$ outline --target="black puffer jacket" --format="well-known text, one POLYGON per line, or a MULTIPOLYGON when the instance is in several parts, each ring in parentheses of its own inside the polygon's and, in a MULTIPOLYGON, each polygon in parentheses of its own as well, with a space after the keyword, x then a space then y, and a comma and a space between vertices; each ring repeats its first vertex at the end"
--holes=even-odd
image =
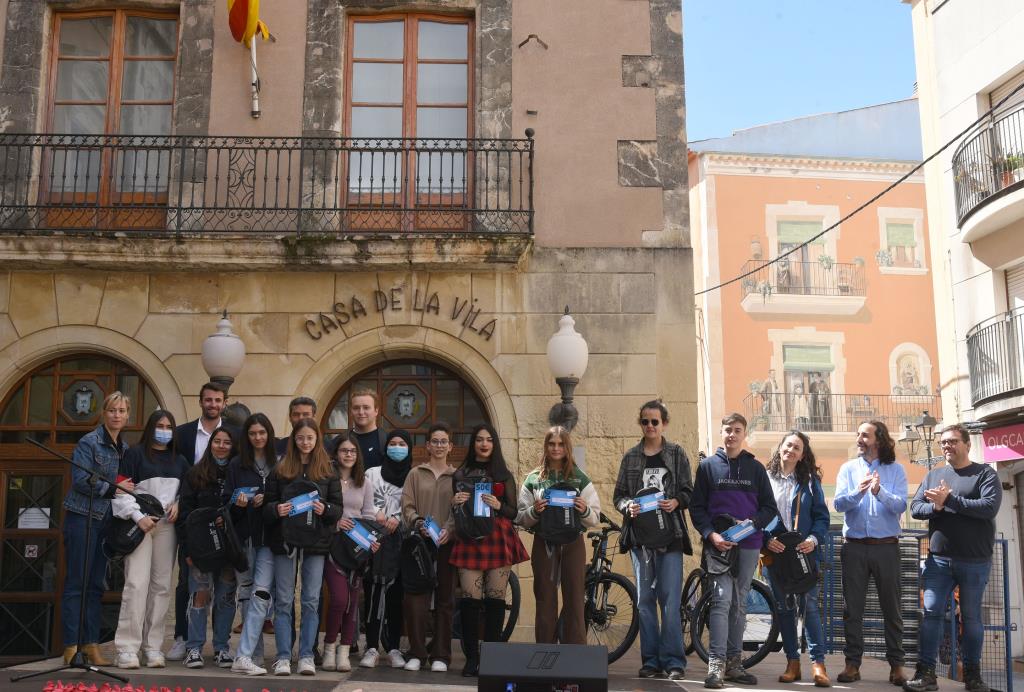
MULTIPOLYGON (((282 501, 282 492, 293 479, 280 478, 276 469, 268 476, 263 507, 264 533, 264 545, 270 547, 273 553, 282 555, 287 553, 282 533, 281 519, 278 515, 278 506, 282 501)), ((335 523, 341 518, 343 511, 342 491, 339 476, 333 474, 319 481, 311 481, 318 486, 320 498, 326 507, 321 519, 327 524, 335 523)), ((327 555, 330 545, 330 534, 325 532, 325 538, 312 547, 305 549, 306 554, 319 555, 327 555)), ((302 477, 308 480, 304 472, 302 477)))
MULTIPOLYGON (((239 538, 243 542, 251 538, 253 547, 258 548, 264 546, 264 521, 262 506, 254 507, 251 496, 246 507, 231 505, 231 516, 239 538)), ((236 488, 253 487, 259 487, 257 494, 266 494, 266 483, 263 478, 255 468, 247 468, 242 465, 239 457, 235 457, 229 462, 224 490, 223 502, 228 504, 236 488)))
POLYGON ((182 481, 182 488, 179 503, 179 513, 176 523, 176 530, 180 548, 188 555, 186 526, 188 517, 193 510, 204 508, 214 508, 224 506, 223 491, 225 486, 227 466, 218 467, 216 481, 205 486, 199 487, 193 485, 193 472, 186 473, 182 481))

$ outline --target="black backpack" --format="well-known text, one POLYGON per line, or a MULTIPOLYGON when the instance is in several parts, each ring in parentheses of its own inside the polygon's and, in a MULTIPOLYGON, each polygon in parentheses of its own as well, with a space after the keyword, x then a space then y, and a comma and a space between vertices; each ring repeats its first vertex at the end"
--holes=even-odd
MULTIPOLYGON (((331 527, 324 522, 321 515, 317 515, 311 507, 308 511, 293 515, 282 517, 281 524, 283 540, 287 546, 299 549, 306 549, 328 541, 330 536, 331 527)), ((301 478, 297 478, 286 485, 282 492, 282 503, 302 495, 315 491, 319 493, 320 489, 318 485, 312 481, 301 478)), ((325 503, 325 498, 320 497, 320 501, 325 503)))
MULTIPOLYGON (((714 575, 729 573, 735 573, 738 562, 739 553, 735 547, 724 551, 719 551, 709 540, 703 541, 702 566, 709 574, 714 575)), ((721 534, 737 523, 736 519, 730 515, 724 514, 715 516, 712 520, 712 527, 715 532, 721 534)))
MULTIPOLYGON (((583 529, 580 514, 574 506, 568 507, 554 507, 549 504, 539 516, 537 533, 548 545, 563 545, 573 542, 579 536, 583 529)), ((561 482, 551 486, 550 490, 557 490, 578 491, 575 486, 567 482, 561 482)))
POLYGON ((478 541, 490 535, 494 527, 494 512, 488 517, 473 516, 473 499, 474 487, 477 482, 493 482, 490 478, 484 475, 468 475, 456 483, 456 492, 466 492, 470 493, 470 499, 464 503, 453 507, 452 512, 456 533, 459 538, 466 541, 478 541))
POLYGON ((811 561, 810 556, 799 552, 795 548, 806 539, 796 531, 790 531, 774 537, 785 545, 785 552, 774 555, 774 559, 769 568, 772 579, 777 585, 780 591, 786 594, 804 594, 816 587, 818 580, 818 572, 817 565, 811 561))
MULTIPOLYGON (((333 535, 329 550, 329 557, 336 566, 342 571, 350 574, 359 571, 368 564, 373 554, 372 552, 363 548, 347 535, 346 531, 341 531, 333 535)), ((383 526, 374 521, 359 519, 353 519, 353 523, 363 525, 371 535, 371 540, 380 541, 386 532, 383 526)))
MULTIPOLYGON (((677 538, 676 531, 678 523, 678 518, 674 512, 667 512, 659 508, 639 513, 630 520, 634 543, 639 546, 654 549, 666 548, 677 538)), ((638 501, 644 496, 660 492, 657 488, 645 488, 639 492, 634 500, 638 501)))
POLYGON ((187 552, 193 566, 202 573, 213 572, 228 566, 240 572, 248 571, 248 562, 246 550, 239 540, 234 528, 229 509, 225 507, 205 507, 193 510, 186 519, 187 552))
POLYGON ((375 582, 386 584, 390 584, 398 578, 401 564, 402 542, 401 530, 397 530, 389 535, 385 532, 380 541, 380 547, 377 552, 372 555, 372 577, 375 582))
POLYGON ((403 591, 410 594, 421 594, 433 592, 437 585, 436 562, 436 548, 432 540, 426 539, 418 533, 413 532, 403 541, 401 549, 400 569, 403 591))
MULTIPOLYGON (((146 535, 134 520, 113 517, 103 543, 103 550, 109 560, 117 559, 131 554, 143 541, 146 535)), ((147 516, 159 519, 164 517, 164 509, 159 500, 151 495, 139 492, 135 497, 141 511, 147 516)))

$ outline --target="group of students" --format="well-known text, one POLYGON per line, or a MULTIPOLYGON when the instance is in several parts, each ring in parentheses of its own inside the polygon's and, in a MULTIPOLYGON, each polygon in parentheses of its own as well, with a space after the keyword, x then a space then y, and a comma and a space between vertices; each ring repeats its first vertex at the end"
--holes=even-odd
MULTIPOLYGON (((81 580, 87 507, 102 537, 116 520, 145 532, 125 558, 125 583, 115 643, 119 668, 138 668, 142 651, 148 667, 163 667, 167 658, 202 667, 209 611, 213 610, 213 663, 245 675, 265 675, 263 632, 274 632, 273 675, 291 674, 296 578, 301 579, 297 672, 312 675, 322 610, 325 623, 322 669, 346 671, 361 623, 367 636, 360 666, 375 667, 383 654, 391 667, 445 672, 451 661, 452 619, 457 584, 466 676, 478 674, 480 641, 500 641, 505 616, 505 594, 512 566, 531 560, 536 608, 535 641, 586 644, 584 601, 585 554, 583 530, 600 522, 601 505, 593 483, 575 461, 569 431, 557 426, 547 430, 538 466, 519 487, 504 458, 496 429, 485 423, 472 428, 465 458, 452 465, 453 430, 441 421, 428 427, 425 463, 412 467, 412 438, 406 430, 378 431, 376 393, 359 389, 349 395, 350 430, 325 441, 315 420, 316 404, 304 396, 290 402, 290 435, 277 441, 271 421, 262 413, 251 414, 237 433, 220 419, 227 392, 210 382, 200 391, 203 418, 177 427, 170 412, 158 410, 148 418, 140 443, 129 449, 121 437, 131 402, 118 391, 105 398, 101 425, 80 439, 74 461, 97 472, 99 483, 77 467, 65 504, 64 538, 68 574, 62 603, 66 660, 75 654, 77 641, 92 664, 109 665, 97 647, 100 601, 107 558, 100 541, 92 541, 85 581, 81 580), (190 514, 229 507, 216 524, 231 523, 242 559, 210 568, 190 540, 190 514), (175 557, 179 564, 175 645, 166 656, 162 651, 175 557), (359 523, 371 540, 357 567, 337 550, 359 523), (295 533, 293 505, 297 488, 316 491, 306 515, 318 529, 295 533), (229 641, 237 607, 242 612, 241 632, 233 655, 229 641), (432 565, 426 586, 410 579, 424 560, 432 565), (515 527, 534 533, 532 554, 528 554, 515 527), (84 597, 87 617, 80 637, 75 616, 84 597), (411 648, 399 651, 403 628, 411 648), (325 581, 329 601, 320 604, 325 581)), ((659 399, 643 403, 638 418, 643 438, 622 457, 612 500, 624 517, 620 549, 631 556, 638 594, 641 677, 684 678, 686 662, 679 615, 684 554, 693 554, 685 511, 702 539, 702 563, 710 576, 712 595, 707 688, 758 682, 742 665, 746 601, 755 571, 760 563, 773 588, 788 666, 780 682, 800 680, 800 614, 817 686, 831 686, 824 665, 824 641, 815 580, 793 589, 786 564, 816 574, 830 521, 819 468, 806 433, 790 430, 764 465, 744 448, 748 422, 737 412, 722 419, 721 447, 692 473, 685 450, 665 437, 670 412, 659 399)), ((906 506, 906 481, 884 424, 874 420, 858 430, 859 457, 844 465, 837 480, 836 509, 845 513, 843 568, 849 586, 845 613, 847 666, 839 680, 855 682, 863 649, 861 626, 868 577, 874 577, 883 597, 894 682, 916 692, 936 687, 900 675, 901 629, 888 626, 894 607, 884 574, 900 528, 878 523, 906 506)), ((943 479, 943 488, 920 488, 914 514, 936 524, 932 551, 949 542, 935 519, 945 506, 972 514, 943 479)), ((975 673, 980 650, 973 624, 965 628, 967 667, 975 673)), ((959 492, 992 494, 992 479, 971 467, 967 475, 985 480, 982 490, 949 476, 959 492)), ((998 498, 988 500, 981 521, 989 534, 998 498)), ((953 575, 934 588, 941 590, 960 577, 953 575)), ((966 451, 952 469, 967 468, 966 451)), ((976 678, 971 692, 983 692, 976 678)))

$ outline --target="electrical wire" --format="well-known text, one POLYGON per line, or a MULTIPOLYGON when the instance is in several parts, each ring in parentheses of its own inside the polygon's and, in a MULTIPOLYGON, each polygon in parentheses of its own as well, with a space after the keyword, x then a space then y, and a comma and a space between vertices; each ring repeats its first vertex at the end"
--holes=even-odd
POLYGON ((904 182, 928 163, 952 145, 959 141, 973 130, 1012 97, 1024 88, 1024 83, 1014 89, 967 127, 894 182, 828 227, 803 242, 767 261, 763 264, 715 286, 695 292, 695 296, 703 295, 730 285, 761 271, 765 268, 775 264, 808 245, 856 215, 904 182))

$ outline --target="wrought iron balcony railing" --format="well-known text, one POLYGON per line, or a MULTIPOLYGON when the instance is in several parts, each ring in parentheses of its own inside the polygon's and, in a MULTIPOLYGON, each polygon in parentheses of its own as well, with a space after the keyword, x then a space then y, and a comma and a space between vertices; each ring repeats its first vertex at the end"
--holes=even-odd
POLYGON ((749 260, 743 265, 742 273, 757 270, 742 280, 742 298, 752 295, 760 295, 767 301, 774 295, 797 295, 853 297, 866 295, 866 285, 863 265, 848 263, 836 263, 828 261, 801 262, 784 259, 771 265, 764 260, 749 260))
POLYGON ((973 327, 966 335, 972 400, 974 406, 992 398, 1018 391, 1024 390, 1024 309, 1018 309, 994 317, 973 327))
POLYGON ((1024 108, 1017 106, 1017 110, 998 116, 959 146, 952 159, 952 166, 958 222, 959 226, 980 207, 997 198, 1006 190, 1024 188, 1024 108))
POLYGON ((188 233, 221 232, 318 233, 434 232, 531 233, 533 222, 533 133, 529 129, 525 139, 455 139, 281 138, 265 137, 0 134, 0 232, 98 231, 188 233))
MULTIPOLYGON (((895 395, 810 393, 799 391, 750 392, 745 398, 743 410, 751 430, 778 431, 796 429, 806 432, 844 432, 855 433, 860 424, 869 420, 881 420, 896 437, 906 424, 912 424, 925 408, 940 419, 941 400, 939 396, 925 393, 910 393, 895 395)), ((927 386, 918 391, 927 392, 927 386)))

